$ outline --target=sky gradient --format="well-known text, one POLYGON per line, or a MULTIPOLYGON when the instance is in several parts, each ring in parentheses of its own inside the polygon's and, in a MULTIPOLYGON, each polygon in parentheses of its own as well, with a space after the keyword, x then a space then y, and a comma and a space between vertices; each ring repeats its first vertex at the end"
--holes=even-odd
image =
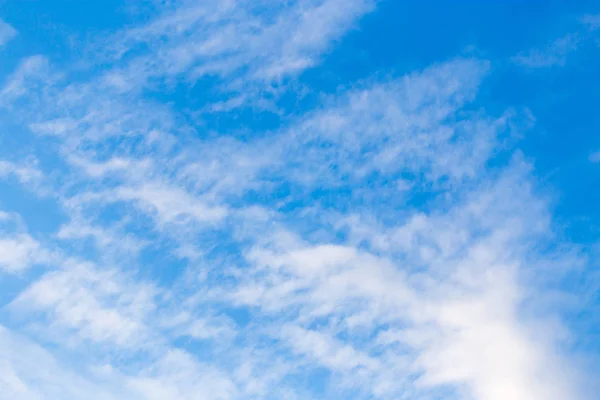
POLYGON ((385 400, 594 400, 600 392, 600 113, 600 5, 596 2, 533 1, 259 0, 205 0, 0 1, 0 400, 110 400, 362 399, 385 400))

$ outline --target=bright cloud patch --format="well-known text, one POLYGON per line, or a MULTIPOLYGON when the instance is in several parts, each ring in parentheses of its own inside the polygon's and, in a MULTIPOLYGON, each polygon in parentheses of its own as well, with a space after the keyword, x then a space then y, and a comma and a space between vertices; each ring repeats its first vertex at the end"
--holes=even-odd
MULTIPOLYGON (((0 232, 0 288, 5 291, 0 317, 0 399, 280 399, 383 399, 534 400, 592 399, 593 379, 582 365, 595 362, 576 353, 579 334, 566 317, 582 308, 576 286, 562 285, 593 270, 584 250, 563 237, 555 221, 553 199, 543 190, 532 160, 518 148, 518 140, 533 124, 530 110, 490 101, 486 83, 496 72, 495 61, 462 55, 410 69, 381 73, 375 68, 356 81, 319 87, 337 47, 351 34, 361 35, 361 20, 377 16, 381 2, 363 0, 273 1, 159 2, 126 9, 134 21, 74 45, 83 56, 75 66, 51 55, 29 54, 15 61, 0 85, 3 132, 0 166, 2 192, 0 232)), ((566 36, 545 49, 522 52, 511 60, 529 67, 565 65, 566 56, 578 49, 578 36, 566 36)), ((0 46, 7 36, 0 23, 0 46)))

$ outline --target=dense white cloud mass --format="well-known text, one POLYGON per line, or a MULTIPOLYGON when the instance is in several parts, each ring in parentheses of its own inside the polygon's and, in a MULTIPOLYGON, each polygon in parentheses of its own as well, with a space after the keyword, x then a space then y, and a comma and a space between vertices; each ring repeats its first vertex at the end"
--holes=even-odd
MULTIPOLYGON (((249 136, 209 131, 187 119, 179 108, 150 98, 148 91, 211 79, 216 92, 201 113, 242 109, 276 109, 275 103, 302 72, 318 65, 325 53, 378 4, 369 0, 251 1, 162 1, 151 19, 96 40, 88 49, 89 62, 101 64, 82 72, 61 67, 39 54, 23 59, 5 79, 0 89, 0 105, 38 144, 28 163, 3 153, 0 176, 3 183, 22 187, 60 210, 61 219, 51 231, 35 236, 21 217, 0 213, 0 278, 19 279, 20 290, 3 303, 0 336, 0 399, 312 399, 378 399, 547 400, 586 399, 585 374, 568 354, 569 331, 561 321, 560 308, 546 305, 561 294, 552 283, 586 261, 576 252, 551 246, 556 237, 549 200, 539 189, 530 164, 507 144, 524 123, 518 112, 508 109, 497 115, 473 104, 491 63, 474 58, 455 58, 403 76, 367 80, 322 99, 316 108, 286 116, 279 127, 261 129, 249 136)), ((538 66, 561 63, 571 42, 552 44, 554 55, 526 54, 517 57, 520 64, 538 66)), ((8 38, 0 22, 0 46, 8 38)))

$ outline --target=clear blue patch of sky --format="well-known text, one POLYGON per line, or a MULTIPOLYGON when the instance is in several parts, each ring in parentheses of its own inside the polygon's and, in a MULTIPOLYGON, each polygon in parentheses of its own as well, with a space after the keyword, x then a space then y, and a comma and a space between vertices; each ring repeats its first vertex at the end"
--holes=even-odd
POLYGON ((84 1, 76 0, 63 0, 59 1, 43 0, 25 0, 16 2, 4 0, 0 2, 0 16, 18 31, 18 46, 11 46, 9 50, 12 56, 25 56, 35 54, 42 54, 70 59, 74 56, 72 52, 73 47, 83 40, 103 31, 118 29, 132 18, 123 6, 123 0, 84 1))

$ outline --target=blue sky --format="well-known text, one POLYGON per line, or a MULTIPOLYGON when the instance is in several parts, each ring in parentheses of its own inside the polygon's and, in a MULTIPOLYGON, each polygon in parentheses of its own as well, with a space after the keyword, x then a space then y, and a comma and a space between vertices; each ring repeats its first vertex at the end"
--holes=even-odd
POLYGON ((600 186, 600 5, 592 1, 484 1, 306 0, 272 1, 112 0, 99 2, 37 0, 0 3, 0 399, 183 400, 284 399, 531 400, 593 399, 600 390, 599 272, 600 186))

